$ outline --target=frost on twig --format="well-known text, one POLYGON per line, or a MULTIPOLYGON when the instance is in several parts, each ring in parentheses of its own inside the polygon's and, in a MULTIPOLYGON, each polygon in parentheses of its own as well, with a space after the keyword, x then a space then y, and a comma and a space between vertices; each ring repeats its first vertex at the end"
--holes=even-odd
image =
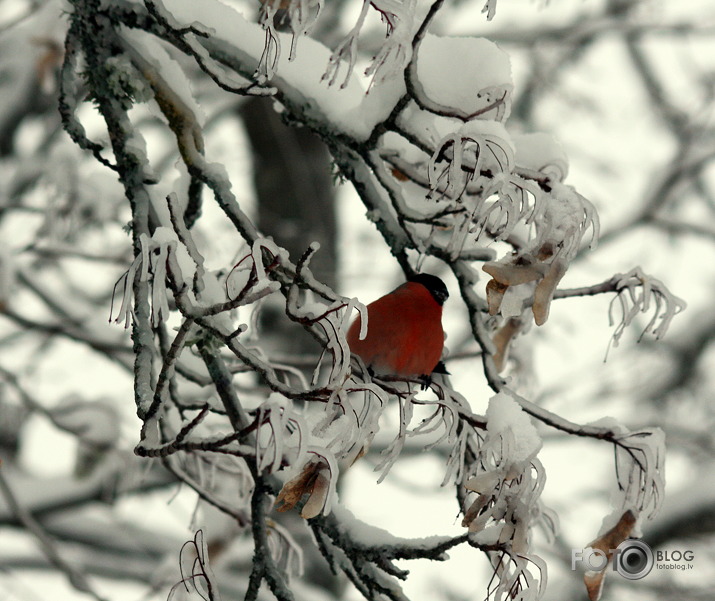
POLYGON ((514 151, 509 142, 509 137, 502 124, 492 121, 482 121, 476 120, 465 124, 456 131, 446 136, 439 142, 437 150, 430 161, 429 170, 430 185, 432 190, 455 199, 461 198, 470 182, 482 176, 485 172, 492 175, 511 174, 514 167, 514 151))
POLYGON ((260 85, 272 79, 282 51, 280 37, 278 33, 276 20, 281 20, 282 24, 287 22, 293 34, 289 55, 289 60, 295 60, 296 50, 299 38, 307 33, 318 17, 322 8, 323 0, 261 0, 262 7, 259 16, 259 22, 265 31, 265 39, 263 51, 256 72, 256 79, 260 85))
POLYGON ((616 473, 617 477, 619 510, 632 509, 638 516, 643 515, 646 520, 651 520, 657 515, 663 502, 665 489, 665 437, 663 431, 658 428, 650 428, 632 432, 625 432, 619 436, 616 448, 616 473))
POLYGON ((333 85, 337 80, 341 67, 345 65, 345 74, 341 87, 345 88, 352 74, 358 57, 358 40, 370 8, 378 12, 386 27, 385 39, 364 74, 372 78, 373 82, 379 83, 394 77, 401 77, 401 72, 412 57, 412 36, 416 27, 415 18, 416 0, 407 0, 400 2, 389 0, 363 0, 363 5, 353 28, 337 46, 330 57, 323 79, 328 81, 329 85, 333 85))
POLYGON ((481 445, 475 465, 465 483, 466 488, 477 495, 464 513, 463 524, 472 532, 482 533, 480 537, 493 536, 497 542, 511 542, 511 548, 517 553, 526 553, 528 549, 528 533, 534 512, 538 511, 537 505, 544 482, 543 469, 536 456, 541 447, 541 440, 529 418, 516 403, 505 393, 499 393, 490 400, 486 415, 487 425, 487 434, 481 445))
POLYGON ((487 285, 487 297, 490 314, 511 317, 519 316, 525 303, 530 301, 535 323, 542 326, 547 320, 551 303, 558 284, 567 271, 570 262, 578 250, 587 231, 591 229, 591 247, 595 245, 599 230, 599 222, 594 207, 571 187, 552 182, 552 193, 543 196, 543 201, 528 219, 534 223, 535 235, 523 249, 498 261, 484 263, 483 270, 493 277, 487 285))
MULTIPOLYGON (((150 295, 152 311, 152 325, 156 326, 167 319, 170 311, 169 304, 170 293, 166 287, 167 271, 167 264, 170 254, 176 255, 179 244, 178 240, 173 232, 167 228, 157 228, 155 234, 150 238, 143 233, 140 238, 141 251, 135 258, 127 272, 121 277, 118 283, 122 281, 122 302, 117 316, 114 320, 116 324, 124 320, 124 327, 128 329, 133 311, 135 279, 150 285, 151 289, 150 295)), ((188 252, 181 247, 189 260, 188 252)))
POLYGON ((546 579, 545 565, 541 559, 530 553, 530 531, 542 513, 540 497, 545 481, 544 470, 536 455, 543 444, 529 418, 507 393, 499 393, 490 400, 486 415, 487 431, 473 466, 464 484, 469 493, 462 524, 468 527, 474 542, 490 545, 504 545, 504 551, 491 554, 497 580, 492 593, 496 599, 509 595, 525 599, 538 599, 545 589, 546 579), (538 584, 528 569, 529 564, 535 565, 540 573, 538 584))
POLYGON ((614 276, 617 295, 611 302, 609 310, 609 324, 618 323, 611 339, 614 347, 618 346, 621 337, 626 328, 630 325, 638 314, 646 314, 652 310, 652 316, 639 337, 639 342, 647 333, 655 336, 656 340, 660 340, 666 333, 674 316, 682 311, 687 307, 685 301, 671 293, 661 281, 644 273, 641 268, 637 267, 627 273, 614 276), (620 307, 620 315, 617 319, 614 315, 616 306, 620 307))

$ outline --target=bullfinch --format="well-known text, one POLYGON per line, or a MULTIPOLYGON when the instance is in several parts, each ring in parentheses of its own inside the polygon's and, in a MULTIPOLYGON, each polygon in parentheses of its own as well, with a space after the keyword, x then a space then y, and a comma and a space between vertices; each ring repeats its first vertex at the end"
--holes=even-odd
POLYGON ((352 323, 346 336, 351 352, 359 356, 371 372, 378 375, 389 375, 407 378, 416 377, 429 378, 439 363, 444 343, 444 334, 441 322, 443 304, 450 294, 441 278, 428 274, 419 274, 386 295, 367 305, 368 320, 366 338, 360 341, 361 320, 359 315, 352 323))

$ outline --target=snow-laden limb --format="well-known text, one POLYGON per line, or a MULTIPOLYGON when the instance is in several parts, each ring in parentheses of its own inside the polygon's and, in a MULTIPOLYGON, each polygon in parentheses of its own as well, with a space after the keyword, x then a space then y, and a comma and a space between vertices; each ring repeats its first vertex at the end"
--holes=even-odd
MULTIPOLYGON (((250 81, 246 83, 241 71, 233 73, 218 61, 214 59, 206 48, 202 46, 199 40, 207 38, 210 34, 200 23, 196 22, 188 26, 182 26, 167 9, 162 0, 145 0, 144 5, 158 26, 154 31, 161 37, 168 41, 195 60, 198 67, 207 75, 222 89, 233 94, 263 96, 270 96, 275 93, 275 89, 266 85, 264 81, 250 81)), ((148 81, 163 80, 163 77, 154 78, 150 77, 148 81)))
POLYGON ((134 30, 124 30, 122 34, 127 52, 133 63, 143 76, 137 81, 144 81, 151 89, 151 94, 176 137, 178 149, 184 161, 188 163, 192 154, 205 152, 202 128, 205 118, 203 111, 196 101, 189 80, 180 66, 153 37, 134 30))
POLYGON ((409 78, 413 97, 421 107, 437 115, 456 117, 463 121, 478 119, 504 121, 508 118, 510 110, 512 85, 510 61, 508 55, 493 43, 483 38, 467 37, 443 37, 429 34, 419 41, 416 57, 409 71, 409 78), (445 65, 452 64, 457 59, 460 64, 459 76, 451 69, 446 69, 445 65))
POLYGON ((548 305, 549 295, 559 278, 558 274, 573 257, 587 228, 592 228, 594 238, 598 233, 598 218, 593 206, 573 189, 560 183, 569 168, 561 147, 550 136, 535 134, 513 138, 502 123, 482 117, 463 122, 456 118, 437 115, 409 103, 396 119, 395 133, 383 137, 380 155, 389 166, 395 183, 381 175, 381 180, 393 199, 398 216, 411 223, 431 223, 434 229, 412 235, 416 249, 442 247, 450 260, 474 250, 483 249, 487 239, 505 240, 535 253, 548 243, 551 257, 558 253, 557 268, 538 291, 545 299, 536 306, 548 305), (529 240, 515 239, 515 232, 522 234, 529 225, 529 240), (401 194, 393 189, 401 186, 408 189, 401 194), (425 190, 423 202, 420 198, 420 188, 425 190))
POLYGON ((395 560, 424 559, 443 561, 447 559, 447 551, 466 542, 483 551, 498 551, 503 549, 498 544, 480 544, 471 540, 469 533, 454 537, 440 536, 431 536, 420 539, 396 537, 386 530, 369 525, 356 518, 353 514, 340 504, 336 504, 330 515, 316 517, 309 522, 319 548, 333 570, 344 572, 359 591, 368 599, 385 598, 395 601, 405 601, 406 597, 399 585, 399 580, 406 580, 409 572, 394 565, 395 560))
POLYGON ((286 52, 276 54, 278 47, 290 47, 294 40, 292 34, 262 29, 261 25, 251 22, 232 8, 216 0, 208 0, 199 4, 182 2, 178 0, 162 0, 163 10, 178 31, 190 28, 211 34, 207 36, 198 36, 194 33, 185 34, 208 51, 209 55, 218 55, 224 65, 249 81, 263 69, 265 75, 272 71, 270 82, 282 102, 301 118, 331 129, 337 134, 348 135, 356 139, 366 139, 377 124, 387 119, 405 89, 403 78, 392 77, 374 81, 368 94, 361 79, 354 75, 349 76, 340 87, 328 86, 323 77, 331 59, 331 50, 309 36, 302 38, 292 61, 286 52), (269 56, 265 56, 267 34, 270 41, 269 56))
POLYGON ((508 394, 525 412, 547 425, 568 434, 593 438, 610 442, 614 445, 618 494, 616 496, 616 511, 633 510, 636 516, 643 516, 647 520, 653 519, 660 509, 664 498, 665 441, 663 432, 658 428, 647 428, 632 432, 611 418, 604 418, 595 423, 584 425, 576 424, 544 409, 522 397, 507 387, 503 387, 504 393, 508 394))

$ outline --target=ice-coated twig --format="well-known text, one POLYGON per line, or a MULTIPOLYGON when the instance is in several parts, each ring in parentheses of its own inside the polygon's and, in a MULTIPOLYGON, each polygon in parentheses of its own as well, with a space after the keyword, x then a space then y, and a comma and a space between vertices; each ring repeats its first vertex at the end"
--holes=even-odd
POLYGON ((617 321, 617 325, 612 338, 613 346, 617 346, 623 333, 639 313, 645 314, 652 310, 652 316, 639 338, 639 342, 646 334, 653 334, 658 341, 666 334, 674 316, 686 308, 686 302, 671 293, 661 281, 644 273, 639 266, 627 273, 614 276, 614 289, 618 294, 611 302, 609 310, 609 322, 612 326, 617 321), (614 319, 614 307, 618 300, 621 311, 619 320, 614 319))
POLYGON ((352 75, 357 58, 357 47, 359 35, 371 5, 370 0, 363 0, 363 5, 355 24, 342 41, 337 46, 330 57, 326 70, 321 79, 326 80, 331 87, 336 82, 339 72, 342 63, 347 63, 345 76, 340 88, 345 88, 352 75))

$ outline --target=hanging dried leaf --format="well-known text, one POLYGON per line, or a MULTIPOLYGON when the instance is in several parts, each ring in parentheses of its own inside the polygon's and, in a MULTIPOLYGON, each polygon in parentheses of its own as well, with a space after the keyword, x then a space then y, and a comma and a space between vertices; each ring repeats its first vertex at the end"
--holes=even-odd
POLYGON ((508 352, 511 342, 519 333, 523 326, 522 320, 511 318, 506 321, 495 333, 492 340, 496 348, 496 352, 493 356, 494 363, 499 373, 502 372, 506 365, 508 357, 508 352))
POLYGON ((534 301, 532 309, 534 315, 535 323, 540 326, 544 324, 548 318, 551 301, 558 284, 565 274, 568 267, 566 263, 556 258, 552 264, 546 276, 537 284, 534 294, 534 301))
POLYGON ((321 466, 319 463, 311 462, 306 465, 302 470, 299 475, 285 483, 282 488, 277 497, 274 505, 279 512, 285 512, 294 508, 300 501, 304 494, 313 492, 321 466))
POLYGON ((489 315, 497 315, 499 312, 503 298, 508 286, 500 283, 494 279, 491 279, 486 286, 486 290, 489 315))
POLYGON ((588 546, 601 551, 606 555, 607 563, 602 570, 597 572, 593 571, 587 572, 584 576, 584 581, 590 601, 599 601, 603 587, 606 572, 613 559, 613 550, 617 548, 620 544, 630 536, 636 522, 636 516, 633 511, 628 510, 621 517, 615 526, 590 543, 588 546))

